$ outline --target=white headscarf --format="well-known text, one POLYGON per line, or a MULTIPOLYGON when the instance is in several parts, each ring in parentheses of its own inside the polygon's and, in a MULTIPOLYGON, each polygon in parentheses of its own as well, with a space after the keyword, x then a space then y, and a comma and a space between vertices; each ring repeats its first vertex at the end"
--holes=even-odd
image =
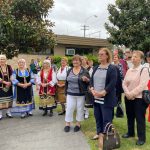
POLYGON ((47 59, 48 60, 44 60, 43 63, 44 65, 44 63, 48 63, 51 68, 51 61, 47 59))

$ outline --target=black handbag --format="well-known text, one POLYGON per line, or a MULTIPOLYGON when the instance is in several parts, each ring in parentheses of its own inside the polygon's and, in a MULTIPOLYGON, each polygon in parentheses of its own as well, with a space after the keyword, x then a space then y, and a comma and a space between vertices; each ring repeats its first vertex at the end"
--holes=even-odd
POLYGON ((103 139, 103 150, 110 150, 120 148, 120 143, 121 145, 120 138, 119 133, 118 133, 113 124, 109 123, 108 123, 105 128, 104 132, 105 132, 103 139))
POLYGON ((150 90, 144 90, 142 93, 142 99, 148 104, 150 104, 150 90))
MULTIPOLYGON (((142 99, 148 104, 150 104, 150 90, 144 90, 142 93, 142 99)), ((144 67, 141 69, 140 76, 144 68, 147 68, 149 73, 149 77, 150 75, 149 68, 145 67, 144 67)))

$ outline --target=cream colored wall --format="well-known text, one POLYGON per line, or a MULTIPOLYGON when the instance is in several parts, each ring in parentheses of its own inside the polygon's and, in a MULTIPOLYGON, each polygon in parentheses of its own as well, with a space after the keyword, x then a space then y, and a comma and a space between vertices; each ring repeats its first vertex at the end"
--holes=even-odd
POLYGON ((56 46, 54 50, 54 55, 63 56, 65 56, 65 46, 61 45, 56 45, 56 46))
POLYGON ((12 59, 7 61, 7 63, 13 67, 14 68, 18 67, 17 66, 17 61, 22 58, 26 60, 26 61, 28 68, 31 61, 31 59, 35 59, 35 61, 38 57, 39 58, 43 61, 46 57, 46 55, 31 55, 25 54, 21 54, 17 57, 15 57, 12 59))

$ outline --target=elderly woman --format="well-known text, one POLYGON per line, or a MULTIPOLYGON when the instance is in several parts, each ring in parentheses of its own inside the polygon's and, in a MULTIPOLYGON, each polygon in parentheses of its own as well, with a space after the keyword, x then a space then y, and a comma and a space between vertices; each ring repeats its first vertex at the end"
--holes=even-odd
POLYGON ((12 102, 13 98, 12 87, 11 80, 12 70, 11 66, 6 64, 6 56, 4 55, 0 55, 0 120, 1 120, 3 116, 2 114, 2 110, 6 109, 7 110, 6 115, 8 118, 12 118, 11 111, 10 113, 10 109, 12 106, 12 102))
POLYGON ((108 48, 103 48, 101 49, 100 49, 98 54, 100 63, 98 66, 93 69, 92 77, 91 78, 91 88, 90 88, 92 95, 93 93, 94 101, 94 113, 96 121, 97 135, 99 135, 99 149, 103 149, 103 137, 105 132, 104 130, 107 124, 112 122, 113 116, 113 112, 114 108, 116 105, 116 89, 117 75, 117 71, 115 66, 111 64, 111 54, 108 48))
POLYGON ((65 117, 66 125, 64 129, 65 132, 69 132, 70 130, 70 126, 72 121, 73 123, 73 114, 76 107, 76 125, 74 129, 74 132, 78 132, 79 131, 81 127, 80 122, 84 120, 84 111, 85 97, 85 93, 87 90, 88 83, 90 78, 88 71, 82 67, 81 68, 82 61, 80 56, 79 55, 75 55, 72 60, 73 66, 72 68, 68 70, 67 75, 66 86, 67 102, 66 115, 65 117))
POLYGON ((48 116, 52 117, 53 115, 53 109, 56 108, 56 103, 54 99, 55 91, 56 78, 56 74, 54 70, 52 69, 50 60, 44 60, 42 69, 41 70, 38 74, 36 82, 38 82, 36 83, 40 86, 39 93, 40 101, 39 105, 39 109, 44 110, 43 116, 46 116, 48 111, 49 109, 50 111, 50 115, 48 116))
POLYGON ((124 113, 123 112, 123 108, 122 110, 121 103, 123 101, 121 101, 123 90, 122 86, 122 82, 124 78, 123 70, 123 66, 120 62, 120 58, 118 54, 117 54, 113 56, 113 62, 114 64, 117 68, 117 84, 116 89, 117 103, 116 117, 121 117, 119 118, 123 117, 124 113))
POLYGON ((15 87, 14 93, 15 103, 15 104, 11 111, 14 113, 19 114, 21 114, 21 118, 25 118, 27 116, 32 116, 32 109, 34 108, 33 97, 33 91, 32 86, 34 83, 34 76, 32 72, 26 67, 26 61, 23 59, 19 59, 18 62, 18 68, 14 70, 12 78, 12 82, 15 87))
POLYGON ((145 115, 147 106, 148 106, 142 98, 142 91, 147 89, 148 79, 149 81, 149 75, 148 68, 143 68, 143 70, 141 64, 143 57, 144 59, 144 55, 142 51, 134 51, 132 57, 132 62, 133 66, 127 71, 125 78, 123 82, 123 87, 125 95, 125 104, 126 108, 127 120, 128 132, 121 137, 125 138, 134 137, 135 135, 135 128, 134 130, 135 122, 136 119, 137 128, 137 131, 138 139, 136 143, 136 145, 140 145, 139 146, 144 144, 146 140, 146 135, 145 115))
MULTIPOLYGON (((88 119, 89 117, 89 109, 87 108, 92 108, 93 107, 93 103, 91 94, 87 91, 85 96, 85 100, 84 115, 85 119, 88 119)), ((89 74, 93 73, 91 71, 91 68, 88 64, 88 58, 85 56, 83 56, 81 57, 82 61, 82 67, 86 69, 89 73, 89 74)))
POLYGON ((65 83, 67 75, 67 72, 69 68, 67 64, 68 62, 68 61, 67 57, 62 57, 61 62, 61 66, 58 71, 57 74, 57 80, 56 93, 56 97, 57 101, 61 104, 62 108, 62 112, 61 112, 57 115, 64 115, 65 113, 65 105, 66 101, 65 90, 65 83))

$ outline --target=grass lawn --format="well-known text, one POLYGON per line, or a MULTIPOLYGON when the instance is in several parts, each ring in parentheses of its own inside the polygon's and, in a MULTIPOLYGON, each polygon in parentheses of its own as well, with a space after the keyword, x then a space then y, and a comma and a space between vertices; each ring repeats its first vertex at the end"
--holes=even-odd
MULTIPOLYGON (((82 124, 82 130, 85 135, 87 139, 89 144, 90 144, 91 150, 97 150, 96 144, 97 146, 97 141, 94 141, 90 139, 95 135, 96 131, 95 120, 93 115, 93 111, 94 110, 90 109, 90 115, 89 119, 85 120, 82 124)), ((150 122, 149 124, 146 120, 147 125, 146 128, 147 137, 147 141, 145 145, 143 146, 136 146, 135 143, 137 139, 137 137, 128 139, 122 139, 121 137, 121 148, 118 150, 150 150, 150 122)), ((117 130, 119 131, 120 135, 121 135, 127 132, 126 117, 126 116, 123 118, 115 118, 113 122, 117 130)))

